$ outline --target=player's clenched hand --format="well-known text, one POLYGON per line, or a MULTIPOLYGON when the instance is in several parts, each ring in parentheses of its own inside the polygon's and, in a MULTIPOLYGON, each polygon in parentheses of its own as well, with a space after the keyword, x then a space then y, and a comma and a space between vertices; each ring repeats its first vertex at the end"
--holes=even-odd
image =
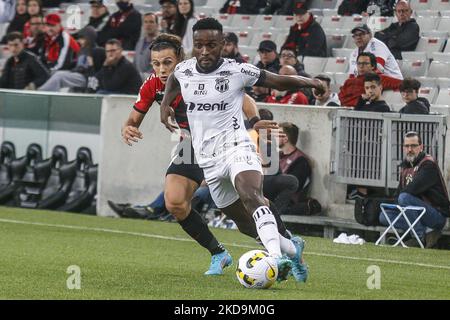
POLYGON ((174 124, 175 122, 175 113, 173 109, 169 106, 161 106, 160 111, 161 121, 169 131, 174 132, 177 127, 170 123, 169 119, 169 117, 174 124))
POLYGON ((143 137, 142 133, 139 130, 139 129, 133 126, 124 126, 122 130, 122 138, 124 142, 130 146, 132 146, 132 142, 138 142, 138 139, 142 139, 143 137))

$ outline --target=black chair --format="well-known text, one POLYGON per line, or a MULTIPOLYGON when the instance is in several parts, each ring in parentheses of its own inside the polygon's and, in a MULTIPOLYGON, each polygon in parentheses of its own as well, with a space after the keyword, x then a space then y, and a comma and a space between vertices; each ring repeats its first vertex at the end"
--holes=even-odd
POLYGON ((13 143, 8 141, 6 141, 1 144, 0 151, 0 193, 10 184, 12 180, 11 168, 10 167, 11 161, 15 160, 15 147, 13 143))

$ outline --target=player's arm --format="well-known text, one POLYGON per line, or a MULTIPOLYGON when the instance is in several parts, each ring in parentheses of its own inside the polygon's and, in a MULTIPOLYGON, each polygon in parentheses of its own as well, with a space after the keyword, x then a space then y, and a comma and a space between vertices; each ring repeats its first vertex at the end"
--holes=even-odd
POLYGON ((168 78, 166 83, 164 97, 161 104, 160 117, 161 115, 161 121, 166 127, 169 131, 173 132, 177 127, 169 122, 169 116, 174 123, 175 121, 175 113, 173 109, 170 105, 181 92, 180 84, 175 77, 173 72, 168 78))
POLYGON ((251 97, 245 93, 242 108, 245 115, 249 121, 251 125, 251 127, 257 131, 261 129, 268 129, 266 130, 275 129, 279 129, 277 122, 269 120, 260 120, 258 111, 257 106, 255 100, 251 97))
POLYGON ((142 133, 138 129, 143 120, 145 116, 145 114, 137 111, 133 109, 130 113, 129 117, 128 118, 124 124, 121 131, 123 141, 130 146, 132 146, 132 142, 138 142, 138 139, 142 139, 143 137, 142 133))
POLYGON ((326 90, 325 85, 318 79, 312 79, 305 77, 300 76, 280 75, 264 70, 259 80, 257 85, 278 90, 280 91, 293 90, 297 91, 302 88, 308 87, 311 88, 315 88, 318 94, 323 94, 326 90))

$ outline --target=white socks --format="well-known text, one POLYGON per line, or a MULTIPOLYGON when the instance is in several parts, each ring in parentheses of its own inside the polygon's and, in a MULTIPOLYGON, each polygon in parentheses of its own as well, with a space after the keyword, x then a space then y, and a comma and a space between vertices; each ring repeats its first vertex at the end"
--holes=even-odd
POLYGON ((296 248, 294 244, 291 240, 286 238, 280 234, 279 236, 280 238, 280 243, 281 251, 286 254, 290 257, 294 257, 296 253, 296 248))
POLYGON ((280 236, 277 227, 276 219, 270 210, 268 206, 261 206, 255 210, 252 216, 255 220, 257 232, 260 239, 266 249, 271 256, 276 257, 281 257, 280 240, 280 236))

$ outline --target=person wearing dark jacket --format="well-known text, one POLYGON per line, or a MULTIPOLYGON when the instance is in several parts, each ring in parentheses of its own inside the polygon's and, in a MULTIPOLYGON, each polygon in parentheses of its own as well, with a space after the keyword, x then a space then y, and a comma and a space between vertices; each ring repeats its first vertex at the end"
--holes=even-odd
POLYGON ((400 109, 399 113, 412 114, 429 114, 430 110, 430 104, 427 99, 422 97, 418 97, 418 93, 421 85, 419 81, 415 79, 411 78, 405 78, 400 86, 400 90, 403 101, 407 104, 401 109, 400 109))
POLYGON ((4 44, 6 43, 6 35, 10 34, 12 32, 23 32, 25 24, 30 18, 30 16, 27 11, 27 7, 26 0, 18 0, 16 6, 16 13, 14 17, 10 22, 8 26, 4 37, 2 38, 1 43, 4 44))
POLYGON ((117 39, 122 42, 123 50, 134 50, 135 47, 139 39, 141 30, 142 22, 141 14, 134 8, 130 0, 120 0, 116 2, 119 9, 118 11, 111 15, 106 25, 98 34, 97 42, 99 46, 104 46, 109 39, 117 39))
POLYGON ((24 49, 23 37, 21 33, 17 32, 13 32, 7 35, 7 45, 12 55, 6 62, 4 68, 0 81, 0 88, 19 89, 33 89, 46 81, 49 77, 49 72, 45 66, 41 62, 36 55, 25 50, 24 49))
POLYGON ((88 77, 93 75, 100 70, 105 59, 105 51, 103 48, 96 46, 96 34, 95 29, 91 26, 87 26, 81 30, 78 34, 79 39, 78 40, 81 46, 76 66, 71 70, 60 70, 55 72, 39 89, 41 91, 60 91, 60 89, 66 87, 80 91, 84 91, 87 85, 87 81, 88 77))
POLYGON ((412 12, 410 5, 407 1, 402 0, 397 3, 395 8, 395 12, 398 22, 393 23, 387 28, 375 33, 374 37, 385 43, 396 59, 401 60, 402 58, 402 51, 414 51, 420 38, 420 30, 419 26, 414 18, 411 18, 412 12))
MULTIPOLYGON (((396 192, 397 202, 401 207, 413 206, 425 208, 426 212, 414 227, 415 231, 427 248, 431 248, 435 246, 442 230, 446 222, 446 218, 450 217, 450 203, 445 182, 440 169, 438 165, 434 159, 423 151, 423 146, 421 138, 417 132, 409 132, 404 136, 403 147, 405 158, 401 165, 401 172, 399 184, 396 192)), ((419 212, 416 210, 407 210, 406 215, 411 223, 415 221, 419 212)), ((395 227, 405 230, 408 229, 407 221, 402 217, 395 223, 395 227)), ((398 215, 398 211, 390 210, 386 212, 391 221, 398 215)), ((380 221, 384 226, 389 224, 383 213, 380 213, 380 221)), ((417 241, 413 238, 405 243, 410 246, 418 246, 417 241)))
POLYGON ((106 25, 109 19, 110 15, 108 10, 106 6, 104 5, 103 0, 91 0, 89 1, 91 8, 91 13, 87 26, 92 26, 98 34, 106 25))
POLYGON ((102 68, 95 76, 98 81, 97 87, 94 82, 94 84, 88 84, 98 88, 97 89, 97 93, 104 94, 138 94, 142 81, 139 73, 130 61, 128 61, 122 54, 123 50, 120 41, 116 39, 112 39, 107 41, 105 48, 106 54, 106 58, 102 68))
POLYGON ((327 57, 327 47, 325 34, 320 24, 316 21, 311 13, 307 9, 303 2, 297 2, 293 10, 295 15, 296 22, 290 29, 287 39, 282 47, 288 47, 295 48, 298 55, 303 56, 308 56, 327 57))
POLYGON ((236 0, 227 0, 224 5, 219 11, 220 13, 237 14, 259 14, 262 9, 266 7, 266 0, 246 0, 242 1, 236 0))
POLYGON ((367 5, 368 7, 369 0, 343 0, 341 4, 339 5, 338 10, 338 15, 345 16, 351 16, 356 14, 360 15, 367 10, 367 5))
POLYGON ((365 92, 360 99, 354 109, 356 111, 382 112, 391 112, 389 107, 384 100, 381 100, 382 90, 381 79, 379 75, 375 73, 369 73, 364 76, 364 84, 365 92))
POLYGON ((245 62, 245 61, 242 55, 240 54, 238 46, 238 36, 233 32, 228 32, 224 34, 224 39, 225 43, 222 50, 221 56, 225 58, 228 58, 236 60, 236 62, 241 63, 245 62))

